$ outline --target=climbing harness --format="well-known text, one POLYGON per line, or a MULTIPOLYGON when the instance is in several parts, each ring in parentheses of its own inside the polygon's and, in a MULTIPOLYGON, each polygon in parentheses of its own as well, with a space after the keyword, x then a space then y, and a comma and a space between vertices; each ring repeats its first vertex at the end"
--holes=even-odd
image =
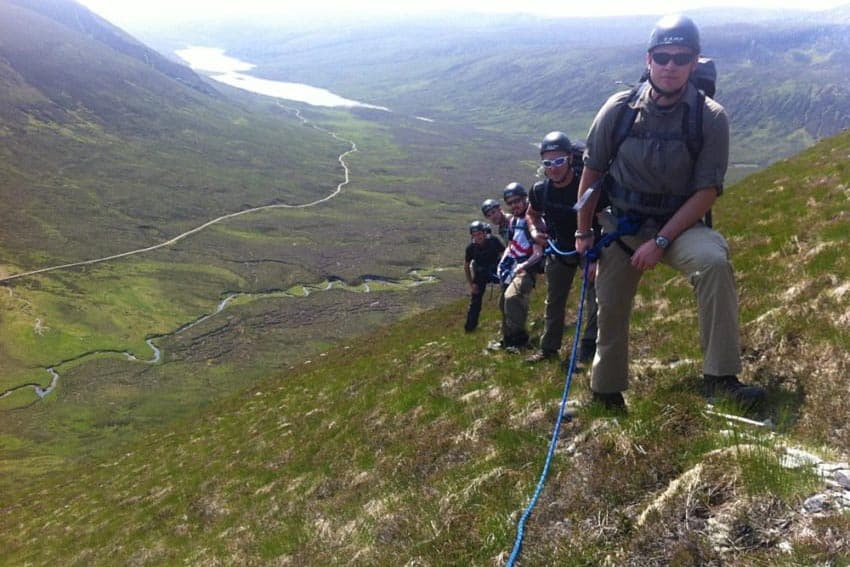
MULTIPOLYGON (((577 353, 581 330, 590 264, 599 258, 602 248, 606 247, 623 236, 636 234, 641 224, 641 219, 636 215, 627 214, 618 219, 617 229, 604 235, 594 246, 585 253, 585 257, 588 261, 584 265, 582 286, 575 333, 561 401, 560 408, 542 472, 533 495, 517 526, 517 534, 511 554, 505 567, 512 567, 517 559, 521 550, 524 535, 525 525, 543 490, 557 443, 577 358, 577 353)), ((564 255, 576 255, 577 251, 567 252, 560 251, 550 239, 546 250, 552 249, 553 253, 564 255)))
POLYGON ((586 258, 592 262, 598 260, 601 254, 601 250, 614 242, 620 242, 620 237, 634 235, 638 232, 644 219, 642 216, 632 213, 626 213, 619 217, 616 230, 605 234, 593 247, 586 252, 586 258))

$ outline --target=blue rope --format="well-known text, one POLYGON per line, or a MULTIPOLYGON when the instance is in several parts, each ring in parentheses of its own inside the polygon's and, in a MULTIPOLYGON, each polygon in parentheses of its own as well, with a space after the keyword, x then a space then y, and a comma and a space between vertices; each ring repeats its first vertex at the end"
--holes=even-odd
POLYGON ((586 262, 584 269, 580 303, 576 328, 569 365, 567 372, 559 413, 552 436, 544 467, 535 491, 528 506, 517 525, 517 533, 513 549, 506 566, 511 567, 519 556, 524 535, 525 524, 537 502, 544 487, 559 435, 575 365, 583 314, 590 262, 586 262))
MULTIPOLYGON (((586 251, 585 256, 586 260, 583 272, 583 281, 575 335, 573 342, 569 367, 567 371, 559 413, 552 436, 544 466, 535 491, 528 506, 518 522, 516 539, 506 567, 512 567, 519 555, 524 537, 525 524, 537 502, 544 487, 559 435, 575 365, 577 351, 580 335, 590 264, 599 258, 602 248, 606 247, 623 235, 632 235, 637 233, 641 223, 641 219, 634 215, 626 215, 618 219, 618 225, 616 230, 603 236, 592 248, 586 251)), ((574 254, 577 252, 566 253, 560 252, 550 239, 547 249, 551 248, 557 253, 564 255, 574 254)))
POLYGON ((552 239, 547 239, 547 246, 544 250, 544 255, 551 255, 553 254, 561 256, 568 256, 575 255, 578 253, 574 250, 568 252, 560 250, 552 239))

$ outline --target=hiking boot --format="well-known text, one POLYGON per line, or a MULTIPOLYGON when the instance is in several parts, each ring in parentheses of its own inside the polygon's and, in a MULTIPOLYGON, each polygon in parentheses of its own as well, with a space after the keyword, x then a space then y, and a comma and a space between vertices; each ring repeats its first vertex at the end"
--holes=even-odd
POLYGON ((705 395, 710 399, 718 397, 727 397, 739 405, 746 410, 750 410, 754 408, 764 401, 766 391, 761 386, 752 386, 741 383, 736 376, 732 375, 720 376, 708 375, 704 375, 705 395))
POLYGON ((521 332, 511 336, 505 336, 501 341, 502 347, 506 349, 512 347, 519 349, 523 349, 530 348, 529 337, 527 333, 521 332))
POLYGON ((595 340, 582 340, 580 344, 579 352, 578 361, 583 364, 588 364, 592 362, 595 355, 596 349, 596 344, 595 340))
POLYGON ((592 397, 591 402, 602 406, 606 410, 611 412, 624 414, 627 413, 627 408, 623 397, 620 392, 608 393, 604 393, 592 392, 592 397))
POLYGON ((534 364, 557 357, 558 352, 539 350, 526 358, 525 362, 530 364, 534 364))

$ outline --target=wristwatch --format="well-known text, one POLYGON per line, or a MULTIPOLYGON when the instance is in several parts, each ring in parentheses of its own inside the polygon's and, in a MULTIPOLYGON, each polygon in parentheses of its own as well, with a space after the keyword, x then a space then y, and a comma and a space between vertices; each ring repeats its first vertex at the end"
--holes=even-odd
POLYGON ((670 243, 669 239, 661 235, 657 235, 654 241, 656 245, 663 250, 667 249, 670 243))

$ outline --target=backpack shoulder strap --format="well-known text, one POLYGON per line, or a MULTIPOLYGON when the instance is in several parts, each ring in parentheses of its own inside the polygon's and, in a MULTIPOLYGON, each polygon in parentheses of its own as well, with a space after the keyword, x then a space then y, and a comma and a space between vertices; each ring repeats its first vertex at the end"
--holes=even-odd
POLYGON ((703 117, 706 95, 699 90, 695 105, 689 106, 688 111, 683 117, 683 131, 688 149, 693 161, 696 161, 702 149, 703 143, 703 117))
POLYGON ((544 215, 545 215, 546 210, 549 199, 549 192, 550 184, 551 180, 547 177, 543 182, 541 200, 543 210, 539 212, 544 215))
MULTIPOLYGON (((683 122, 682 129, 687 146, 693 160, 697 158, 703 146, 703 117, 706 95, 699 90, 694 106, 689 105, 688 111, 683 116, 683 122)), ((613 162, 621 145, 629 135, 639 111, 633 105, 640 97, 645 89, 649 87, 649 82, 644 82, 633 89, 619 111, 614 131, 613 150, 610 161, 613 162)))
POLYGON ((609 162, 609 164, 613 162, 617 155, 619 148, 628 136, 631 130, 638 113, 638 109, 633 106, 643 93, 648 86, 648 82, 642 82, 631 90, 629 95, 620 108, 615 125, 613 144, 613 148, 609 162))

